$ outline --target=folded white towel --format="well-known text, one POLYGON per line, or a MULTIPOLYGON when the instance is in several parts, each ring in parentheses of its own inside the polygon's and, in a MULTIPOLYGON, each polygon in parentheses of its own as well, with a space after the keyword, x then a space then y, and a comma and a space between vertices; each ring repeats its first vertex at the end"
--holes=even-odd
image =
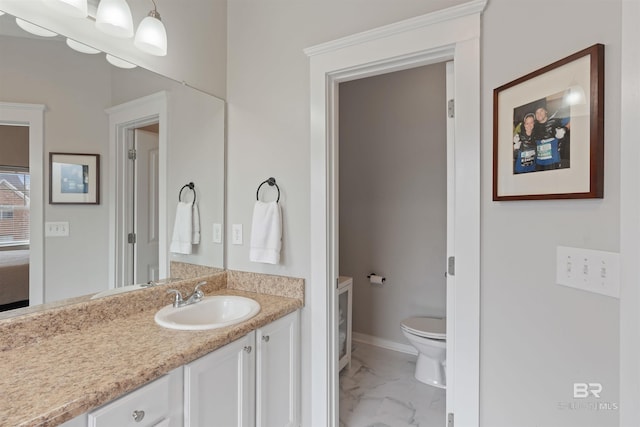
POLYGON ((170 252, 185 254, 192 254, 192 244, 198 244, 200 241, 200 233, 199 214, 197 206, 191 202, 179 202, 176 209, 176 214, 172 239, 170 246, 170 252))
POLYGON ((192 204, 192 237, 191 244, 200 244, 200 222, 198 204, 194 202, 192 204))
POLYGON ((251 233, 250 261, 274 264, 279 264, 281 246, 282 226, 280 207, 277 202, 266 202, 256 201, 254 208, 251 233))

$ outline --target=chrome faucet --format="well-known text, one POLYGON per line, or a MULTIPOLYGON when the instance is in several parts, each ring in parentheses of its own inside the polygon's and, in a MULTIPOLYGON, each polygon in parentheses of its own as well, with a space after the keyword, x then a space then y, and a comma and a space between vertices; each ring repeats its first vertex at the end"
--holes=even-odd
POLYGON ((195 287, 194 291, 186 300, 182 298, 181 292, 175 289, 168 289, 167 293, 175 293, 175 298, 173 303, 173 307, 178 308, 197 303, 203 299, 205 295, 203 291, 199 288, 207 283, 206 280, 198 283, 195 287))

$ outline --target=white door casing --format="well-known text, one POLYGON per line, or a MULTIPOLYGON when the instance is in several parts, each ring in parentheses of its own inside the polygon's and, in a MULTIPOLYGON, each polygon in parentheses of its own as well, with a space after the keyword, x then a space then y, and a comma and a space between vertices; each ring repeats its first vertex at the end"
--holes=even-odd
POLYGON ((125 267, 128 261, 127 252, 127 198, 130 192, 127 186, 126 172, 127 164, 127 139, 132 129, 155 123, 159 123, 158 143, 159 147, 158 186, 158 211, 159 273, 160 277, 169 277, 168 264, 168 243, 167 228, 167 155, 168 148, 167 137, 168 133, 167 92, 162 91, 157 93, 112 107, 106 110, 109 116, 109 158, 113 160, 108 163, 109 177, 109 200, 112 200, 109 207, 109 235, 114 237, 109 242, 109 288, 122 286, 127 283, 127 271, 125 267))
POLYGON ((448 355, 448 373, 447 412, 455 413, 456 425, 479 426, 479 322, 480 232, 480 15, 486 5, 486 0, 478 0, 306 49, 305 53, 310 57, 310 86, 311 246, 310 305, 311 367, 311 421, 314 426, 338 425, 338 387, 335 280, 338 276, 337 265, 337 199, 338 83, 346 81, 453 59, 455 65, 454 87, 456 92, 453 158, 453 165, 449 165, 448 185, 453 185, 452 203, 455 208, 453 223, 453 242, 448 242, 448 255, 456 257, 456 272, 447 279, 447 307, 448 325, 452 330, 446 340, 453 353, 448 355))

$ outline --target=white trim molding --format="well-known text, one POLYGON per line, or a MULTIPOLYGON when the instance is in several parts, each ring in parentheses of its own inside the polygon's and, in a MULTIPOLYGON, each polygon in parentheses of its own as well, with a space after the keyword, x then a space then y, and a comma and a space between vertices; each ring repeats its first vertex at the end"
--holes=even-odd
POLYGON ((168 112, 168 94, 165 90, 157 93, 114 106, 105 110, 109 117, 109 200, 113 200, 109 207, 109 235, 113 237, 109 239, 109 288, 118 287, 126 284, 124 276, 126 259, 126 251, 124 247, 126 243, 126 232, 124 228, 126 209, 126 202, 124 198, 127 193, 125 174, 126 165, 120 160, 126 158, 126 144, 127 132, 135 128, 144 126, 153 122, 159 122, 159 181, 158 185, 159 193, 159 212, 158 226, 160 231, 159 236, 159 277, 169 277, 168 250, 167 202, 168 112))
POLYGON ((355 342, 358 342, 371 345, 382 348, 386 349, 416 356, 419 355, 417 351, 413 346, 406 344, 399 343, 370 335, 356 332, 352 333, 354 343, 355 342))
POLYGON ((475 0, 473 1, 423 15, 411 18, 374 29, 354 34, 335 40, 317 45, 304 49, 304 53, 309 57, 324 54, 347 47, 407 32, 465 16, 477 14, 481 13, 486 6, 487 0, 475 0))
POLYGON ((335 281, 337 277, 337 209, 338 195, 337 168, 338 129, 337 120, 338 86, 341 82, 383 73, 451 60, 455 62, 454 84, 456 88, 454 170, 455 241, 448 245, 449 256, 456 256, 456 276, 448 278, 448 322, 455 322, 455 337, 447 337, 448 363, 447 412, 455 412, 456 425, 479 426, 479 352, 480 222, 480 15, 487 1, 473 1, 462 5, 305 49, 310 61, 310 221, 311 237, 310 300, 311 371, 310 425, 326 427, 338 424, 338 403, 337 337, 335 331, 336 308, 335 281), (449 351, 455 347, 455 355, 449 351))
POLYGON ((640 159, 640 148, 636 137, 637 119, 640 115, 640 46, 637 42, 640 38, 640 28, 637 23, 640 18, 640 3, 633 1, 622 1, 621 91, 620 182, 620 269, 620 420, 620 426, 640 426, 640 359, 640 292, 638 286, 640 282, 640 273, 637 268, 640 257, 640 191, 638 185, 640 181, 640 171, 637 166, 640 159))

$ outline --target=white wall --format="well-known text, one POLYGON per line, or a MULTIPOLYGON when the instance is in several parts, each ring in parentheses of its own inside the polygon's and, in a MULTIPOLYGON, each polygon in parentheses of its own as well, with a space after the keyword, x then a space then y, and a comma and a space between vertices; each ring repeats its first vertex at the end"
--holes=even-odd
POLYGON ((32 200, 31 204, 43 202, 45 221, 69 221, 70 236, 65 238, 45 238, 45 302, 53 301, 107 289, 107 228, 95 224, 107 224, 109 201, 104 186, 107 182, 105 174, 101 174, 101 199, 99 205, 52 205, 48 203, 48 157, 50 152, 62 152, 100 154, 102 171, 106 170, 107 161, 108 120, 103 110, 110 105, 110 89, 108 85, 95 83, 109 81, 109 68, 101 58, 80 54, 71 50, 61 42, 44 43, 40 40, 5 37, 0 39, 0 83, 0 99, 5 102, 34 103, 45 104, 44 123, 45 201, 32 200), (69 73, 68 64, 75 64, 80 73, 69 73))
MULTIPOLYGON (((603 383, 602 401, 616 402, 618 398, 618 301, 555 285, 555 246, 564 245, 615 251, 619 250, 619 114, 620 78, 620 0, 595 0, 576 2, 572 0, 542 1, 535 5, 521 0, 490 0, 482 23, 482 128, 481 309, 481 423, 482 427, 576 426, 617 426, 617 412, 558 409, 558 403, 572 401, 572 383, 594 381, 603 383), (605 199, 601 200, 496 203, 491 201, 492 89, 597 42, 606 43, 605 199), (513 223, 540 224, 527 242, 514 241, 513 223)), ((441 8, 454 2, 439 3, 380 1, 264 2, 240 0, 228 4, 228 207, 228 223, 250 224, 255 188, 266 176, 275 175, 283 191, 284 235, 282 264, 276 267, 249 263, 247 246, 229 246, 228 268, 305 277, 309 277, 309 127, 308 62, 301 50, 305 47, 441 8)), ((308 313, 303 312, 303 396, 309 396, 309 365, 308 313)), ((303 400, 303 416, 309 417, 308 400, 303 400)))
POLYGON ((340 214, 340 274, 353 277, 353 331, 402 344, 409 345, 400 329, 400 322, 411 316, 445 317, 446 201, 446 88, 445 64, 441 63, 340 84, 339 92, 340 130, 339 144, 340 214), (371 285, 367 277, 372 271, 387 278, 383 285, 371 285))

